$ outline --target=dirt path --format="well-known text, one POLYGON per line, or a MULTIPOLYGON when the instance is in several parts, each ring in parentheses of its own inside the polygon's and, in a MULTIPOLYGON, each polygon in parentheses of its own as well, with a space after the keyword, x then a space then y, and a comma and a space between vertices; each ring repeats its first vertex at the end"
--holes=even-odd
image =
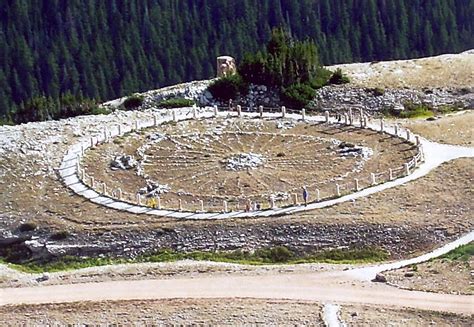
POLYGON ((276 275, 266 276, 244 276, 236 277, 232 276, 171 280, 152 280, 93 283, 24 288, 13 288, 0 290, 0 305, 55 303, 86 301, 123 300, 145 299, 200 298, 236 298, 283 299, 320 301, 331 301, 339 303, 377 304, 392 307, 408 307, 412 308, 457 313, 474 313, 474 297, 470 296, 439 294, 402 290, 375 283, 357 283, 340 273, 323 273, 280 276, 276 275))

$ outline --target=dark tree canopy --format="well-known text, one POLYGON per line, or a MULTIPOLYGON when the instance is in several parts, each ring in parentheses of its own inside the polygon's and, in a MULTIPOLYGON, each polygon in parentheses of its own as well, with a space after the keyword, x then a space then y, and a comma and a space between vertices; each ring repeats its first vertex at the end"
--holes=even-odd
MULTIPOLYGON (((215 56, 229 54, 241 61, 245 52, 264 51, 273 27, 283 26, 295 40, 311 40, 317 44, 320 61, 324 64, 346 62, 399 59, 462 51, 473 47, 474 1, 470 0, 222 0, 112 0, 104 1, 82 0, 39 0, 2 1, 0 12, 0 117, 13 116, 19 105, 34 97, 46 97, 56 101, 68 92, 76 98, 84 97, 105 100, 175 83, 214 76, 215 56)), ((279 52, 282 42, 277 41, 268 48, 269 53, 279 52)))

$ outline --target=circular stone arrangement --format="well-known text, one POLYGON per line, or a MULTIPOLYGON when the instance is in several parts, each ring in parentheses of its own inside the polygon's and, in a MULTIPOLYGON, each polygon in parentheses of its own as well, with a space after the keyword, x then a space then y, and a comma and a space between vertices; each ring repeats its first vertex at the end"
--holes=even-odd
MULTIPOLYGON (((229 117, 225 113, 211 119, 197 119, 196 108, 189 112, 184 121, 176 116, 176 112, 162 123, 156 116, 146 124, 153 128, 137 130, 145 124, 136 123, 128 129, 118 127, 117 134, 122 135, 111 142, 113 132, 103 133, 106 143, 85 154, 78 169, 80 179, 99 195, 95 201, 92 192, 87 197, 95 202, 134 212, 148 212, 158 214, 160 210, 152 210, 150 206, 169 212, 182 212, 181 218, 187 212, 240 212, 245 209, 257 210, 298 205, 302 200, 302 187, 305 186, 309 193, 308 202, 319 202, 370 187, 405 175, 422 160, 421 151, 413 143, 400 141, 398 128, 395 136, 347 124, 327 124, 328 117, 306 117, 305 121, 289 116, 282 120, 276 113, 265 119, 256 119, 259 115, 238 113, 240 117, 229 117), (133 157, 137 165, 128 169, 118 169, 110 162, 120 160, 121 155, 129 160, 133 157), (135 204, 130 208, 117 202, 135 204), (111 202, 107 199, 121 200, 111 202)), ((208 112, 208 118, 216 115, 208 112)))

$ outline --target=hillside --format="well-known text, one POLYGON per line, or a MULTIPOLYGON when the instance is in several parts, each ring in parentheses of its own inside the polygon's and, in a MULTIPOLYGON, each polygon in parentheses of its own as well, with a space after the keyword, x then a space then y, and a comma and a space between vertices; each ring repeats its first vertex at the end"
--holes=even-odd
POLYGON ((119 1, 98 2, 83 0, 66 1, 45 1, 38 3, 23 1, 6 2, 0 10, 0 119, 15 111, 20 103, 32 97, 44 95, 56 100, 66 93, 105 101, 132 93, 192 80, 214 77, 215 56, 228 53, 240 60, 244 53, 262 49, 269 36, 272 27, 283 26, 297 39, 311 38, 318 46, 322 64, 413 58, 444 53, 460 52, 474 47, 472 19, 474 10, 472 1, 372 0, 325 0, 321 1, 299 0, 220 1, 198 0, 179 1, 175 0, 119 1))

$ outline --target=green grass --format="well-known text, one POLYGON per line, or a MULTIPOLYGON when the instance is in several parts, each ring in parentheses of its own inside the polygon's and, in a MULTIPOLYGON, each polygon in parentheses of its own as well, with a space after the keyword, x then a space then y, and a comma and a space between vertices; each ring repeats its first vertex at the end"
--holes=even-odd
POLYGON ((180 98, 171 98, 173 99, 163 100, 161 101, 156 105, 160 108, 173 108, 190 107, 194 105, 195 103, 196 102, 190 99, 180 98))
POLYGON ((114 258, 82 258, 71 256, 65 256, 49 262, 30 262, 19 264, 9 264, 9 266, 20 271, 38 273, 71 270, 95 266, 126 263, 155 262, 170 262, 188 259, 199 261, 208 261, 234 263, 251 265, 282 264, 321 263, 354 264, 378 262, 388 259, 388 253, 382 249, 374 248, 348 249, 340 249, 328 250, 305 254, 297 254, 285 247, 281 246, 261 249, 252 252, 239 250, 231 251, 207 252, 202 251, 184 252, 178 252, 168 249, 164 249, 154 253, 138 257, 134 259, 114 258))
POLYGON ((472 242, 465 245, 460 246, 440 257, 442 259, 447 259, 455 261, 468 261, 473 255, 474 257, 474 242, 472 242))

